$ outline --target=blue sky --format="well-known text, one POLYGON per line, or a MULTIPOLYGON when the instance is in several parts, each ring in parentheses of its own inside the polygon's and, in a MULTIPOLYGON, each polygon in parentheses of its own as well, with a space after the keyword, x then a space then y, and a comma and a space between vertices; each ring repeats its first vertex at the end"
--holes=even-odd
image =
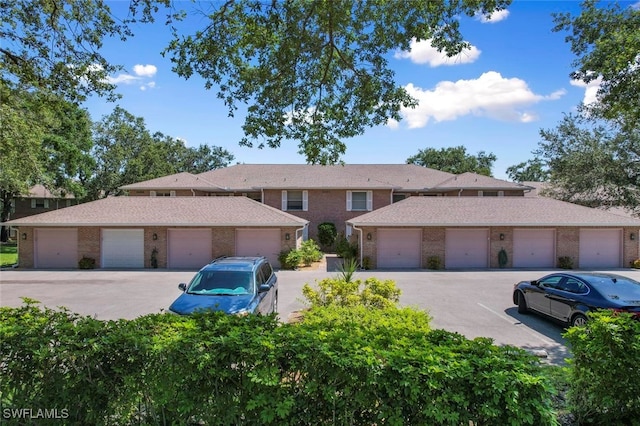
MULTIPOLYGON (((498 156, 492 171, 496 178, 506 178, 506 168, 532 158, 540 140, 538 131, 555 127, 566 113, 574 111, 579 103, 592 99, 596 88, 570 80, 571 64, 574 59, 563 33, 552 33, 552 12, 580 13, 580 2, 571 0, 563 1, 515 0, 508 10, 493 16, 491 20, 461 17, 461 30, 472 48, 456 58, 444 58, 425 43, 412 43, 411 52, 389 52, 389 64, 395 72, 397 81, 421 102, 415 110, 402 111, 403 120, 367 130, 363 135, 346 141, 347 151, 343 158, 346 163, 402 163, 421 149, 465 146, 468 153, 491 152, 498 156)), ((110 77, 123 97, 116 104, 100 99, 90 99, 85 105, 95 122, 111 113, 117 104, 136 116, 144 118, 148 129, 183 139, 188 147, 206 144, 224 147, 235 156, 235 163, 305 163, 304 157, 298 153, 297 141, 287 141, 278 149, 240 148, 243 119, 241 109, 234 119, 227 116, 227 108, 216 96, 215 89, 207 90, 197 76, 185 81, 172 72, 170 60, 159 54, 170 39, 170 30, 160 23, 135 27, 136 36, 123 43, 118 40, 106 41, 102 54, 111 62, 123 65, 126 70, 110 77)), ((125 12, 128 2, 107 2, 116 14, 125 12)), ((194 32, 205 24, 201 19, 189 19, 194 32)), ((192 3, 178 2, 178 6, 191 7, 192 3)))

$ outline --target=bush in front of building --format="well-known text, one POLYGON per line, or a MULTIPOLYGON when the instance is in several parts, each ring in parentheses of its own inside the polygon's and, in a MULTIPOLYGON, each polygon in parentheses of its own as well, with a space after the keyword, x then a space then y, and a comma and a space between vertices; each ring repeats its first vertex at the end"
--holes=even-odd
MULTIPOLYGON (((280 425, 339 424, 364 425, 380 424, 451 425, 470 424, 551 425, 555 422, 549 400, 550 387, 540 372, 538 360, 517 348, 494 345, 490 338, 469 340, 457 333, 429 329, 430 316, 414 309, 391 307, 376 310, 364 305, 346 307, 337 305, 312 308, 301 323, 280 324, 275 316, 246 315, 239 316, 207 311, 189 317, 167 314, 146 315, 133 320, 101 321, 62 310, 41 309, 30 300, 21 308, 0 308, 0 404, 4 409, 31 407, 62 410, 64 424, 198 424, 217 425, 240 424, 280 425)), ((2 418, 5 424, 24 424, 24 419, 2 418)))
POLYGON ((570 384, 568 396, 570 406, 580 424, 613 424, 636 425, 640 424, 640 382, 638 378, 640 362, 640 321, 629 314, 605 310, 588 314, 588 323, 582 327, 572 327, 564 335, 570 343, 573 354, 570 384))

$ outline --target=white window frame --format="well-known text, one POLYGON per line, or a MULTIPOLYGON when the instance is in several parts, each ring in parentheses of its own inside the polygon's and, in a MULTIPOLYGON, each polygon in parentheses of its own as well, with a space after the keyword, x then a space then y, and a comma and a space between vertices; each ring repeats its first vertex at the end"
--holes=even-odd
POLYGON ((308 211, 308 191, 306 190, 302 190, 302 210, 297 209, 289 210, 288 207, 288 191, 286 190, 282 190, 282 195, 281 210, 284 211, 308 211))
POLYGON ((347 191, 346 202, 346 211, 373 211, 372 204, 373 200, 372 191, 347 191), (358 209, 354 210, 352 206, 352 195, 354 192, 358 193, 362 193, 362 192, 366 193, 366 209, 364 210, 358 209))

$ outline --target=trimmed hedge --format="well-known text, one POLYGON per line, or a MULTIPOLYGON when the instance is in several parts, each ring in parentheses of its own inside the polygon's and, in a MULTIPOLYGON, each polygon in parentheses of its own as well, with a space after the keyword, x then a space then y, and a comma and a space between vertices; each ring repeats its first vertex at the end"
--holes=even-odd
POLYGON ((589 320, 585 327, 572 327, 564 335, 570 343, 574 357, 570 361, 572 365, 569 395, 570 408, 581 424, 634 425, 640 425, 640 340, 640 321, 633 319, 632 315, 608 311, 601 311, 588 314, 589 320))
MULTIPOLYGON (((410 309, 333 306, 308 310, 303 323, 279 324, 275 316, 231 316, 213 312, 184 317, 167 314, 147 315, 134 320, 100 321, 63 310, 41 309, 29 300, 22 308, 0 308, 0 395, 2 407, 56 408, 69 410, 64 424, 123 425, 127 424, 284 425, 333 424, 378 425, 435 424, 441 425, 496 424, 504 425, 555 424, 549 401, 550 386, 540 374, 538 360, 515 347, 496 347, 489 339, 468 340, 459 334, 429 329, 428 315, 410 309)), ((4 419, 7 424, 25 424, 24 420, 4 419)))

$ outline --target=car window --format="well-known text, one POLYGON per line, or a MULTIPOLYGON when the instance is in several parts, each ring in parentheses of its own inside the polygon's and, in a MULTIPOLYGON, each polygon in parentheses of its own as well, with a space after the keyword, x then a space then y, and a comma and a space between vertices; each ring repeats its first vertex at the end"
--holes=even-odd
POLYGON ((270 264, 269 263, 265 263, 261 266, 261 270, 264 278, 264 282, 267 283, 271 277, 271 276, 273 273, 273 271, 270 264))
POLYGON ((640 283, 632 279, 622 276, 616 276, 612 277, 598 277, 589 279, 590 284, 606 298, 615 301, 623 301, 626 303, 638 303, 640 300, 640 283))
POLYGON ((565 277, 561 276, 549 276, 551 277, 546 277, 538 281, 538 282, 541 288, 542 287, 556 289, 559 287, 560 283, 563 279, 565 277))
POLYGON ((194 294, 245 294, 252 291, 253 282, 251 271, 233 271, 205 270, 199 272, 194 278, 190 284, 188 292, 194 294))
POLYGON ((562 290, 572 293, 577 294, 587 294, 588 290, 587 286, 582 282, 574 278, 568 277, 562 285, 562 290))

